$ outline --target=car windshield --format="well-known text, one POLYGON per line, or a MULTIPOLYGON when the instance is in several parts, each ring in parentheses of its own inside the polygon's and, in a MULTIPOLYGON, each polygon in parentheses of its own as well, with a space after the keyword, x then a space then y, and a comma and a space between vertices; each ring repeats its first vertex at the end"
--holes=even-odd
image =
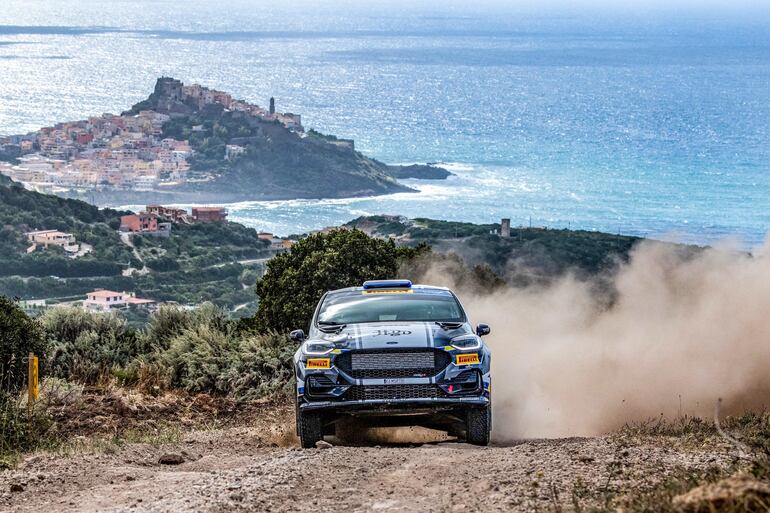
POLYGON ((430 293, 398 292, 375 292, 361 291, 339 294, 331 294, 323 301, 318 316, 318 324, 343 324, 394 321, 465 322, 464 312, 455 297, 448 291, 437 290, 430 293))

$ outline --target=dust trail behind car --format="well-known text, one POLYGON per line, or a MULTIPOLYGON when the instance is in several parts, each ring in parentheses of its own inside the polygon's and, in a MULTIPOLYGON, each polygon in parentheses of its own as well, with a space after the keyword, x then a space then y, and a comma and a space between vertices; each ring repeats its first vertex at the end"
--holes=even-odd
MULTIPOLYGON (((752 256, 725 246, 691 254, 669 244, 645 242, 634 248, 629 263, 621 265, 610 279, 617 294, 609 306, 597 300, 595 283, 567 277, 547 287, 512 289, 481 296, 461 291, 467 309, 475 320, 492 324, 493 374, 494 436, 499 441, 521 437, 595 435, 620 427, 625 423, 688 414, 711 418, 717 398, 724 398, 725 412, 766 407, 770 402, 770 265, 768 243, 752 256)), ((447 274, 433 268, 424 279, 434 283, 445 284, 447 274)))

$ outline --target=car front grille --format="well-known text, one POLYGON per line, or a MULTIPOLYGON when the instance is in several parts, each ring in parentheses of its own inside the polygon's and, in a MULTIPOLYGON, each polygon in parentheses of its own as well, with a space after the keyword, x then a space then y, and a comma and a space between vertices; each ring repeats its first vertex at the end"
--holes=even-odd
POLYGON ((423 377, 434 376, 443 370, 451 362, 451 356, 446 351, 430 348, 421 349, 380 350, 362 350, 346 352, 337 357, 334 365, 350 376, 356 379, 412 377, 419 376, 423 377))
POLYGON ((442 397, 444 396, 443 392, 435 384, 401 384, 397 385, 359 385, 351 386, 344 396, 344 400, 382 400, 405 399, 426 399, 442 397))

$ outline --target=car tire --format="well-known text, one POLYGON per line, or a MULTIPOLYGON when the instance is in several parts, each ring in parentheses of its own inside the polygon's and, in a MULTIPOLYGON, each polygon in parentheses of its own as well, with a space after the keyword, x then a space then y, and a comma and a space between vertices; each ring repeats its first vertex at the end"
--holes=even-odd
POLYGON ((480 408, 469 408, 466 412, 466 441, 471 444, 483 446, 487 446, 490 442, 491 420, 491 408, 488 406, 480 408))
POLYGON ((314 448, 317 442, 323 439, 322 419, 320 414, 316 412, 304 412, 298 409, 297 414, 297 425, 298 435, 300 439, 301 447, 306 448, 314 448))

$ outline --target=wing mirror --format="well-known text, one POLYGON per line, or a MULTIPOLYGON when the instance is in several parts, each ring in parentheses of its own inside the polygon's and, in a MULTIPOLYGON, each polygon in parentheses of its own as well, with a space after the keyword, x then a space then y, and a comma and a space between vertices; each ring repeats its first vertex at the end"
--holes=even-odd
POLYGON ((476 328, 476 334, 481 337, 482 336, 488 335, 491 331, 491 329, 489 325, 485 324, 478 324, 476 328))
POLYGON ((289 335, 290 339, 298 343, 302 343, 305 340, 306 336, 303 330, 301 329, 296 329, 298 330, 291 331, 289 335))

